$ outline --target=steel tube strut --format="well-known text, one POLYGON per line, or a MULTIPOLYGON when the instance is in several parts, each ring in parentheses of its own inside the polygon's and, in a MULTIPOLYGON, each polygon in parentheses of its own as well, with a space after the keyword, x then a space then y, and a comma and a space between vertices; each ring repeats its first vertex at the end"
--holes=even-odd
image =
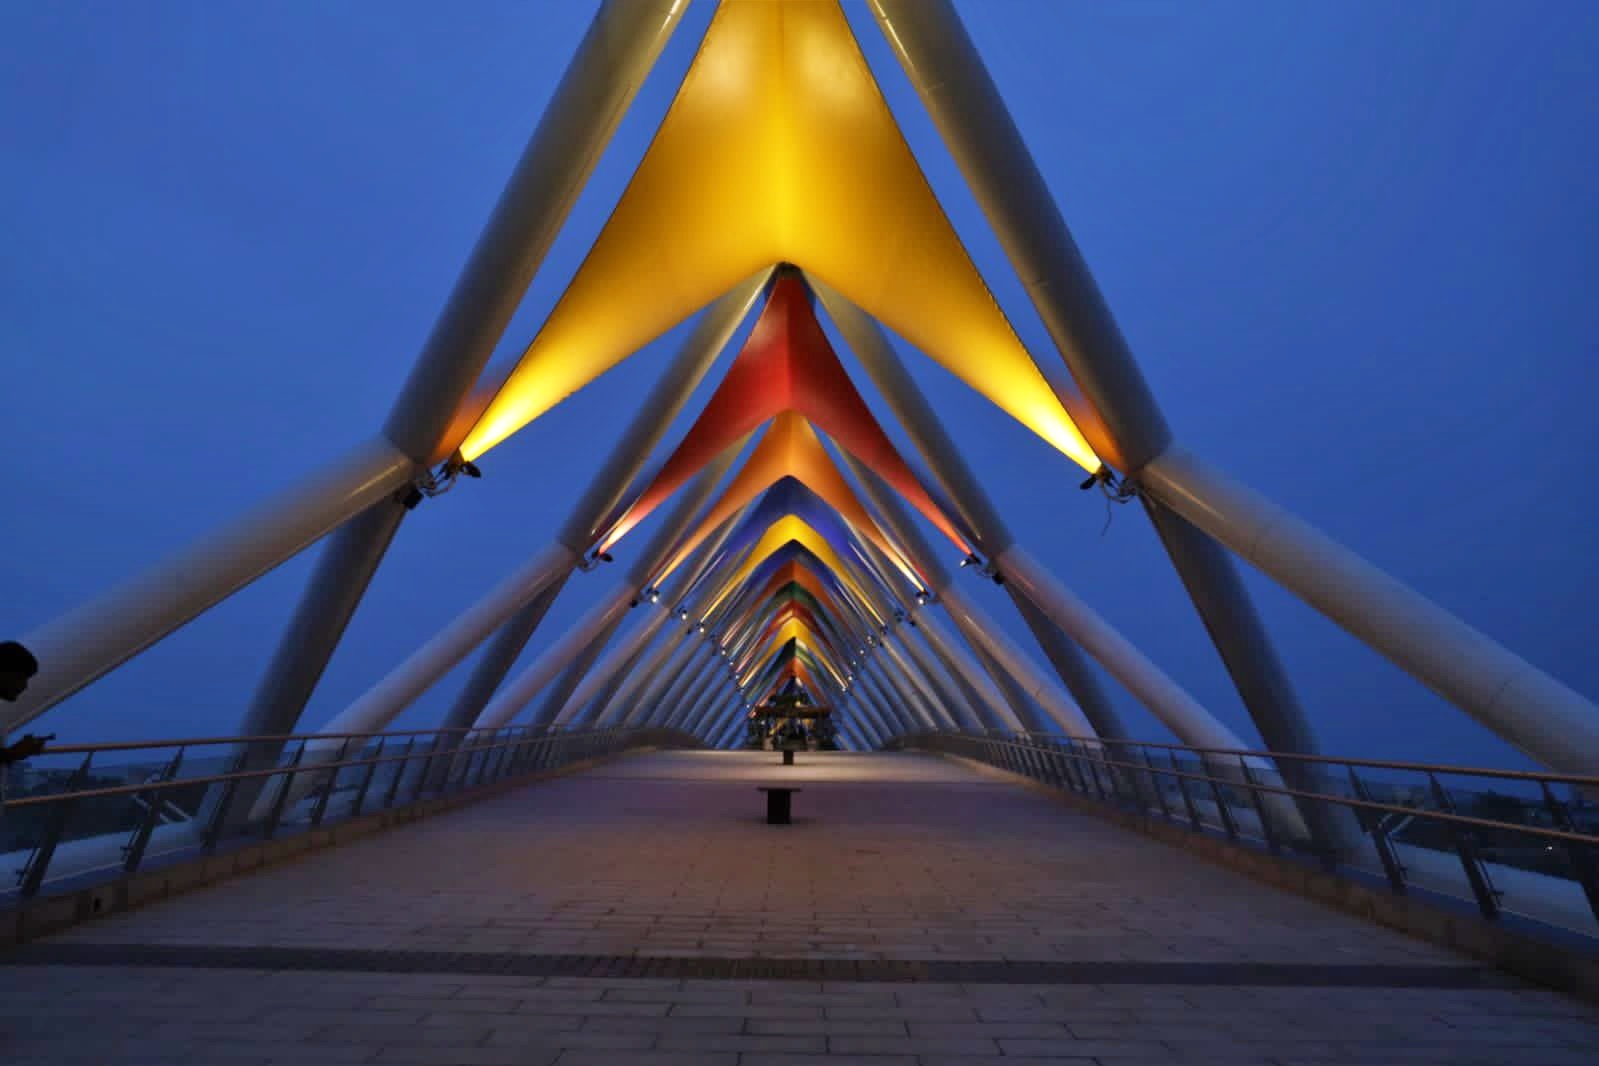
POLYGON ((85 605, 27 634, 22 641, 39 659, 40 669, 18 702, 0 705, 0 732, 20 727, 135 655, 408 483, 415 464, 387 441, 375 440, 173 557, 85 605))
MULTIPOLYGON (((964 637, 975 645, 979 644, 1037 700, 1064 733, 1082 739, 1094 739, 1093 727, 1067 695, 1048 682, 1034 665, 995 624, 950 581, 948 572, 938 561, 889 486, 847 453, 840 453, 844 463, 855 476, 867 500, 873 505, 888 531, 939 596, 964 637)), ((1023 730, 1022 720, 1006 705, 1009 716, 1004 727, 1017 732, 1023 730)))
MULTIPOLYGON (((469 396, 603 150, 678 21, 677 5, 666 0, 627 3, 605 0, 587 30, 499 198, 389 415, 383 435, 414 462, 422 466, 447 457, 470 426, 469 396)), ((292 733, 316 682, 325 669, 404 512, 397 502, 378 503, 388 513, 342 530, 317 567, 241 727, 250 735, 292 733)))
MULTIPOLYGON (((1014 539, 1006 523, 955 445, 942 422, 876 322, 846 298, 822 282, 808 279, 836 326, 948 496, 954 513, 990 560, 1010 547, 1014 539)), ((1123 731, 1110 700, 1075 644, 1035 610, 1030 611, 1015 586, 1005 587, 1050 662, 1096 732, 1103 737, 1122 737, 1123 731)))
POLYGON ((1576 774, 1599 774, 1599 707, 1288 512, 1186 453, 1172 450, 1152 463, 1139 475, 1145 490, 1228 547, 1365 643, 1530 756, 1557 771, 1576 774))
MULTIPOLYGON (((644 466, 652 449, 659 443, 758 296, 771 270, 765 269, 741 283, 707 307, 642 402, 636 415, 583 495, 573 507, 556 541, 571 552, 574 563, 596 542, 598 528, 644 466)), ((530 602, 497 632, 450 713, 450 720, 465 726, 476 720, 523 651, 548 608, 537 610, 530 602)))
MULTIPOLYGON (((1004 103, 949 0, 871 0, 877 17, 1029 294, 1031 300, 1087 402, 1086 406, 1068 389, 1056 389, 1096 452, 1131 475, 1171 447, 1170 431, 1004 103)), ((1156 510, 1151 513, 1162 541, 1253 720, 1269 744, 1278 750, 1315 754, 1311 727, 1231 560, 1156 510)))
POLYGON ((556 600, 561 589, 570 577, 568 573, 549 582, 537 596, 501 625, 482 652, 467 682, 444 720, 444 729, 465 729, 470 727, 510 670, 556 600))

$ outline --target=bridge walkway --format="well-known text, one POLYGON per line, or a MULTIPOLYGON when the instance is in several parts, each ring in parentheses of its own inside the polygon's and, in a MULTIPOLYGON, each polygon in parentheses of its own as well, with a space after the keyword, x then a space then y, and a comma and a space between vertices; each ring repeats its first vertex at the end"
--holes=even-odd
POLYGON ((1599 1011, 1070 810, 997 774, 924 755, 807 754, 786 770, 772 753, 659 752, 625 758, 75 929, 0 959, 0 1052, 8 1063, 410 1063, 656 1066, 809 1066, 845 1062, 885 1066, 1198 1063, 1287 1066, 1405 1063, 1589 1065, 1599 1044, 1599 1011), (765 826, 755 785, 783 777, 801 785, 792 827, 765 826))

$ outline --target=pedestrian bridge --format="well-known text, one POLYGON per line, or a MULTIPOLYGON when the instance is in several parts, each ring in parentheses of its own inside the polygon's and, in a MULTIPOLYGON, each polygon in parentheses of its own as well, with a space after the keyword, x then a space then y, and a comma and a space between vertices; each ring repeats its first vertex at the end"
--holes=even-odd
POLYGON ((1592 1063, 1599 1040, 1599 925, 1599 710, 1591 700, 1203 459, 1177 441, 987 70, 949 0, 877 0, 856 24, 831 0, 726 0, 715 5, 658 128, 581 264, 558 293, 540 267, 679 23, 683 0, 604 0, 378 433, 126 582, 0 647, 0 732, 55 729, 68 738, 8 770, 0 846, 0 1048, 7 1062, 802 1064, 828 1058, 867 1063, 1592 1063), (402 523, 421 506, 449 525, 449 491, 544 491, 535 471, 519 483, 494 449, 577 391, 669 337, 675 346, 640 405, 594 428, 603 461, 542 548, 507 568, 320 723, 305 712, 402 523), (1237 697, 1236 721, 1206 705, 1026 549, 905 359, 933 362, 1052 448, 1030 489, 1146 517, 1237 697), (1239 567, 1246 564, 1524 755, 1537 773, 1329 757, 1239 567), (211 735, 95 745, 71 697, 314 544, 319 555, 264 673, 211 735), (879 30, 959 172, 1030 307, 1002 307, 905 138, 856 35, 879 30), (533 283, 553 306, 506 364, 491 360, 533 283), (759 786, 794 786, 792 825, 765 823, 759 786), (444 687, 449 709, 414 732, 395 724, 444 687), (588 609, 557 634, 544 621, 565 588, 588 609), (1011 322, 1034 311, 1048 344, 1026 345, 1011 322), (768 747, 805 740, 795 766, 768 747))
POLYGON ((11 899, 24 943, 0 955, 0 1024, 9 1062, 504 1063, 962 1063, 1588 1063, 1599 1034, 1599 1008, 1517 977, 1494 961, 1591 995, 1572 975, 1593 962, 1579 935, 1527 939, 1489 960, 1488 922, 1417 884, 1399 898, 1409 913, 1381 911, 1382 878, 1272 855, 1247 795, 1219 805, 1191 789, 1200 829, 1182 809, 1160 816, 1160 795, 1179 805, 1182 790, 1147 779, 1119 805, 1041 746, 989 741, 988 758, 1030 773, 932 752, 802 752, 790 768, 774 752, 645 747, 599 757, 524 753, 521 767, 484 771, 459 758, 454 778, 417 797, 401 762, 349 766, 263 831, 147 847, 136 869, 62 871, 33 902, 11 899), (794 823, 767 826, 757 785, 797 785, 794 823), (1193 837, 1199 848, 1150 835, 1161 826, 1193 837), (1142 801, 1146 832, 1129 821, 1142 801), (1318 894, 1318 877, 1345 890, 1318 894))

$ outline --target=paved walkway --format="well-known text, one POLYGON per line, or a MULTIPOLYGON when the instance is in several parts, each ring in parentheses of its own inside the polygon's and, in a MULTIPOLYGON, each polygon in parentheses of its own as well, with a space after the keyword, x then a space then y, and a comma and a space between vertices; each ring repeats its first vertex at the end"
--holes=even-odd
POLYGON ((1495 977, 1484 988, 1450 987, 1478 974, 1469 961, 1270 888, 1081 814, 988 773, 919 755, 809 755, 786 770, 771 753, 662 753, 629 758, 70 931, 49 944, 102 945, 109 965, 0 965, 0 1057, 8 1063, 449 1063, 794 1066, 850 1061, 878 1066, 1206 1063, 1334 1066, 1338 1063, 1593 1064, 1599 1041, 1599 1010, 1495 977), (758 960, 856 960, 863 981, 697 979, 684 973, 727 973, 758 960), (781 778, 801 783, 793 827, 766 827, 754 784, 781 778), (642 977, 543 976, 571 956, 629 956, 642 977), (939 960, 938 981, 895 982, 891 960, 939 960), (134 946, 160 946, 166 965, 134 965, 134 946))

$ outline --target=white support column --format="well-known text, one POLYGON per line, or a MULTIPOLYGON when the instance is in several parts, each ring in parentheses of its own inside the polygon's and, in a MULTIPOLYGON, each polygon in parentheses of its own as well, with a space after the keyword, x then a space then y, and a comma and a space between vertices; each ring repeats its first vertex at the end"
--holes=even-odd
POLYGON ((525 670, 510 682, 485 708, 474 725, 477 730, 496 729, 509 724, 545 686, 555 679, 591 642, 625 610, 634 590, 624 585, 615 589, 591 609, 559 640, 542 654, 525 670))
POLYGON ((706 704, 715 702, 713 692, 718 686, 722 669, 718 656, 713 656, 697 683, 685 691, 682 712, 673 718, 668 727, 692 732, 689 726, 696 724, 701 714, 707 709, 706 704))
POLYGON ((978 707, 982 710, 977 732, 990 728, 1003 729, 1005 704, 991 674, 975 660, 971 649, 963 645, 961 639, 948 631, 936 611, 925 608, 917 613, 918 628, 942 663, 961 681, 964 688, 979 699, 978 707))
POLYGON ((650 717, 650 711, 659 705, 660 697, 686 666, 696 647, 688 632, 675 625, 669 625, 662 640, 658 666, 636 678, 634 682, 619 692, 613 704, 617 726, 627 728, 638 726, 650 717))
POLYGON ((923 729, 934 730, 953 728, 953 721, 946 720, 936 713, 935 702, 917 681, 912 671, 908 670, 901 654, 889 644, 879 644, 882 654, 876 656, 882 676, 902 695, 909 710, 923 729))
POLYGON ((876 677, 866 677, 857 674, 858 683, 865 683, 862 693, 867 699, 863 706, 868 712, 867 717, 880 736, 880 742, 885 743, 906 731, 907 725, 894 711, 890 697, 876 677))
POLYGON ((1062 585, 1018 544, 994 561, 1026 597, 1067 632, 1184 744, 1199 747, 1237 750, 1249 747, 1138 649, 1062 585))
POLYGON ((919 629, 918 625, 900 625, 895 631, 902 641, 904 649, 924 676, 935 686, 958 731, 968 732, 981 729, 979 715, 958 680, 948 675, 934 656, 922 644, 916 635, 919 629))
MULTIPOLYGON (((610 728, 628 724, 628 713, 635 705, 634 701, 643 689, 652 683, 672 656, 683 649, 682 634, 669 624, 664 623, 656 647, 634 670, 600 710, 595 719, 597 728, 610 728)), ((668 623, 672 620, 668 614, 668 623)))
MULTIPOLYGON (((735 286, 699 315, 693 327, 641 403, 639 409, 582 496, 573 507, 556 540, 572 551, 574 559, 586 553, 604 531, 604 524, 709 369, 756 301, 771 271, 767 267, 735 286)), ((476 719, 532 637, 543 614, 530 604, 508 621, 494 637, 450 715, 450 721, 464 727, 476 719)), ((549 695, 564 698, 568 694, 559 683, 549 695)), ((650 574, 639 574, 636 566, 630 571, 641 584, 650 574)), ((658 548, 659 536, 644 554, 648 556, 658 548)))
MULTIPOLYGON (((1045 375, 1099 456, 1133 476, 1171 446, 1171 432, 1021 136, 949 0, 871 0, 877 17, 1007 254, 1082 395, 1059 385, 1057 376, 1045 375)), ((1271 750, 1315 754, 1317 745, 1308 718, 1230 558, 1208 536, 1146 497, 1146 510, 1244 704, 1271 750)), ((1343 846, 1331 831, 1318 834, 1329 847, 1343 846)), ((1296 780, 1299 767, 1285 760, 1281 772, 1296 780)))
POLYGON ((622 644, 612 649, 578 687, 567 703, 576 710, 570 718, 571 725, 581 728, 595 725, 607 690, 620 679, 627 667, 635 661, 660 632, 670 616, 657 604, 641 603, 640 608, 648 613, 648 617, 633 630, 622 644))
POLYGON ((384 440, 374 440, 179 554, 92 601, 21 638, 38 659, 41 667, 20 700, 0 706, 0 732, 20 727, 138 653, 406 484, 415 468, 410 458, 384 440))
MULTIPOLYGON (((383 435, 420 468, 450 455, 470 425, 460 416, 479 377, 602 152, 679 20, 678 5, 668 0, 623 3, 607 0, 596 14, 494 208, 391 411, 383 435)), ((405 513, 400 503, 384 499, 373 506, 380 512, 340 529, 321 558, 240 727, 247 736, 292 732, 405 513)), ((272 754, 261 750, 251 760, 272 754)))
POLYGON ((1534 759, 1561 773, 1599 774, 1599 707, 1301 520, 1191 455, 1173 449, 1147 465, 1139 476, 1144 490, 1244 558, 1337 624, 1534 759))
MULTIPOLYGON (((851 302, 821 281, 810 280, 822 304, 950 500, 954 515, 976 540, 979 548, 992 559, 1013 545, 1015 539, 990 498, 965 461, 945 427, 877 323, 851 302)), ((1115 738, 1124 735, 1112 704, 1076 646, 1023 600, 1013 587, 1006 588, 1053 667, 1099 736, 1115 738)))
MULTIPOLYGON (((1078 739, 1093 740, 1097 737, 1084 714, 1064 692, 1055 687, 986 614, 957 589, 904 508, 899 503, 890 487, 846 452, 840 457, 856 478, 864 494, 899 546, 904 550, 944 604, 966 640, 982 647, 1041 705, 1064 733, 1078 739)), ((1026 728, 1008 704, 1004 704, 1004 728, 1019 733, 1026 728)))
POLYGON ((668 722, 676 712, 683 693, 705 669, 705 659, 708 653, 704 641, 694 638, 694 634, 690 634, 688 639, 691 649, 678 670, 678 675, 660 687, 660 694, 639 712, 642 721, 668 722))
POLYGON ((873 694, 877 708, 884 717, 888 735, 893 736, 922 731, 927 727, 915 717, 905 698, 894 686, 885 672, 882 656, 872 656, 865 663, 862 672, 856 676, 869 685, 869 691, 873 694))
POLYGON ((499 583, 489 594, 460 614, 364 694, 322 727, 322 733, 361 733, 378 731, 450 670, 517 611, 536 600, 549 584, 565 577, 577 559, 568 547, 557 542, 548 546, 499 583))

